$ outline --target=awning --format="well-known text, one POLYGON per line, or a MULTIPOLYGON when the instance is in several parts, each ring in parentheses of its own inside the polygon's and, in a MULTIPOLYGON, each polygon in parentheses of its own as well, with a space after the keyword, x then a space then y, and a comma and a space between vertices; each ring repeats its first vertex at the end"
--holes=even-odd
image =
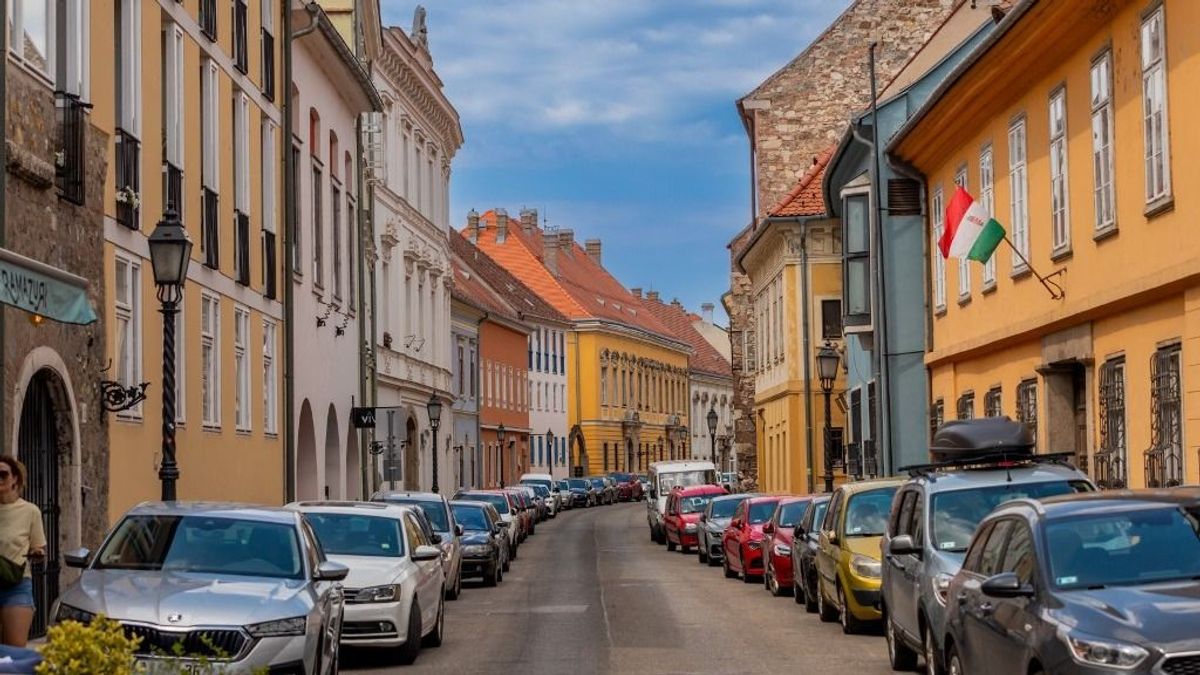
POLYGON ((87 296, 88 281, 82 277, 72 274, 0 247, 0 302, 13 307, 63 323, 85 325, 96 322, 97 316, 87 296))

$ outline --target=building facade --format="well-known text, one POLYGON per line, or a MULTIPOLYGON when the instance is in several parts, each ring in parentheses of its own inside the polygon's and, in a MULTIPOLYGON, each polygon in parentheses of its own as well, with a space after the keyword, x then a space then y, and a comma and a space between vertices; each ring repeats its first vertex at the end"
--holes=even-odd
MULTIPOLYGON (((471 300, 458 290, 457 278, 452 293, 451 322, 451 350, 452 378, 451 385, 453 420, 451 437, 449 443, 452 453, 451 457, 455 469, 453 485, 458 488, 477 487, 481 485, 482 461, 480 438, 478 372, 480 337, 479 326, 487 312, 476 307, 471 300)), ((461 268, 455 267, 456 276, 461 268)))
MULTIPOLYGON (((374 162, 380 178, 374 183, 376 260, 374 264, 376 313, 374 348, 380 425, 388 425, 385 433, 385 473, 408 489, 429 489, 432 485, 432 436, 426 406, 432 396, 446 403, 454 400, 452 381, 456 343, 452 340, 451 293, 453 282, 449 249, 448 199, 451 161, 463 141, 457 113, 443 94, 441 81, 435 73, 423 25, 415 25, 411 34, 395 26, 383 29, 380 55, 372 75, 384 101, 374 162)), ((456 424, 447 417, 453 406, 445 406, 439 433, 439 466, 451 466, 453 447, 463 441, 455 435, 456 424)), ((453 474, 439 472, 439 488, 448 487, 453 474)))
POLYGON ((1195 483, 1200 477, 1200 459, 1195 452, 1200 384, 1188 376, 1197 360, 1197 241, 1190 228, 1196 211, 1184 196, 1199 167, 1189 151, 1196 132, 1183 116, 1196 78, 1187 64, 1199 38, 1186 28, 1200 19, 1200 6, 1181 0, 1156 3, 1112 2, 1100 6, 1023 2, 1016 5, 987 42, 950 75, 892 142, 891 153, 925 175, 929 205, 930 346, 927 355, 934 420, 1003 414, 1025 421, 1036 433, 1040 452, 1071 452, 1101 485, 1140 487, 1195 483), (934 245, 945 227, 945 206, 959 183, 987 204, 1009 234, 988 265, 942 260, 934 245), (960 96, 968 88, 980 95, 960 96))

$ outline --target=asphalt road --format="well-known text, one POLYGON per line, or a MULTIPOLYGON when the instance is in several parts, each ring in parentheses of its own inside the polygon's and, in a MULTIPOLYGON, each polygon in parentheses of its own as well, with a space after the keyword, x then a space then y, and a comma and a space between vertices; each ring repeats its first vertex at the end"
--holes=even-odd
POLYGON ((518 559, 497 589, 469 584, 460 600, 447 603, 445 642, 439 649, 423 649, 414 667, 399 667, 388 655, 375 652, 342 650, 342 672, 373 673, 407 672, 536 674, 649 673, 853 673, 863 675, 890 673, 882 636, 844 636, 837 624, 825 624, 788 598, 772 598, 760 584, 724 579, 719 567, 699 565, 695 554, 670 553, 649 540, 643 503, 569 511, 538 526, 537 534, 521 546, 518 559))

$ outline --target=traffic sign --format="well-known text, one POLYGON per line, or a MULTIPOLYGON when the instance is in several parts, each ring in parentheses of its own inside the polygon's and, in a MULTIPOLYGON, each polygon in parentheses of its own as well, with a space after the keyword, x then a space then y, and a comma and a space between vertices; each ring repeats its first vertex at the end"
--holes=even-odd
POLYGON ((357 429, 370 428, 375 428, 376 424, 376 410, 372 407, 353 407, 351 411, 352 423, 353 427, 357 429))

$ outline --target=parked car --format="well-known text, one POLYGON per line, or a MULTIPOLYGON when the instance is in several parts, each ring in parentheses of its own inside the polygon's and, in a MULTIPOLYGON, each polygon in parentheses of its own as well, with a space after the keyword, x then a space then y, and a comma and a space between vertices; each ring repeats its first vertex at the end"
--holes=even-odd
POLYGON ((544 505, 546 510, 546 518, 551 519, 556 518, 558 507, 555 493, 552 493, 549 488, 539 484, 540 485, 530 485, 544 505))
POLYGON ((1200 488, 1162 490, 1116 491, 1011 501, 997 508, 981 523, 970 544, 962 567, 949 584, 944 655, 950 673, 1150 673, 1175 675, 1196 672, 1200 659, 1200 538, 1200 488))
POLYGON ((756 496, 745 500, 739 504, 729 525, 724 532, 722 541, 724 574, 728 578, 741 577, 747 584, 763 572, 763 550, 765 537, 761 528, 768 522, 781 498, 776 496, 756 496))
POLYGON ((800 521, 794 529, 792 551, 793 587, 793 596, 798 604, 804 604, 807 611, 811 613, 817 611, 815 558, 819 543, 819 531, 830 498, 827 494, 813 497, 800 521))
POLYGON ((597 495, 591 481, 584 478, 572 478, 568 480, 571 501, 573 507, 590 507, 596 505, 597 501, 597 495))
POLYGON ((571 488, 569 480, 564 478, 556 481, 557 490, 556 494, 559 504, 560 510, 568 510, 574 508, 575 504, 571 492, 571 488))
POLYGON ((794 583, 791 553, 795 527, 798 523, 812 500, 811 496, 804 497, 785 497, 780 500, 772 517, 763 527, 763 533, 766 537, 764 572, 763 576, 764 586, 775 597, 792 593, 794 583))
POLYGON ((391 491, 376 492, 371 499, 375 501, 414 506, 420 509, 434 531, 440 538, 439 546, 442 552, 442 563, 446 579, 447 599, 454 600, 458 598, 461 592, 460 568, 461 564, 461 545, 459 538, 461 532, 455 527, 448 500, 442 495, 435 493, 391 491))
POLYGON ((520 485, 512 486, 511 489, 519 491, 523 494, 527 506, 533 508, 533 517, 534 523, 542 522, 548 519, 548 508, 545 503, 543 498, 539 495, 533 486, 521 484, 520 485))
POLYGON ((606 505, 616 503, 615 492, 604 476, 592 476, 587 478, 591 483, 596 495, 596 503, 606 505))
POLYGON ((674 487, 713 484, 717 484, 715 467, 711 462, 686 460, 652 462, 649 468, 649 481, 647 506, 647 521, 650 531, 651 540, 658 543, 665 543, 662 523, 667 498, 674 487))
POLYGON ((615 482, 616 492, 618 501, 640 501, 643 496, 643 490, 641 484, 636 475, 626 472, 609 472, 608 477, 615 482))
POLYGON ((710 501, 717 496, 727 494, 723 488, 713 485, 676 487, 668 498, 664 520, 664 532, 668 551, 674 551, 677 546, 685 553, 689 553, 693 547, 698 546, 698 534, 700 517, 710 501))
POLYGON ((553 519, 562 508, 562 500, 560 497, 560 488, 557 480, 549 474, 525 473, 521 477, 519 482, 524 485, 536 486, 540 485, 546 488, 549 493, 547 504, 549 511, 549 516, 553 519))
POLYGON ((697 533, 698 539, 699 563, 713 565, 719 564, 724 558, 722 538, 738 505, 747 498, 755 495, 746 493, 718 496, 713 498, 705 508, 701 516, 697 533))
POLYGON ((329 559, 348 567, 349 572, 344 582, 345 612, 341 641, 348 645, 397 649, 401 662, 413 663, 422 646, 438 647, 443 641, 444 608, 447 586, 438 534, 430 539, 418 522, 419 505, 403 505, 377 502, 301 502, 290 504, 286 507, 302 513, 329 559))
POLYGON ((735 472, 723 472, 719 475, 719 479, 722 485, 728 492, 733 493, 738 491, 739 487, 739 482, 735 472))
POLYGON ((822 524, 818 551, 816 555, 818 612, 822 621, 835 621, 840 617, 844 633, 854 633, 880 621, 881 553, 880 547, 893 497, 904 479, 888 478, 847 483, 840 486, 834 491, 822 524))
POLYGON ((508 487, 500 490, 508 495, 519 518, 521 531, 521 542, 535 533, 536 521, 536 507, 531 502, 524 490, 508 487))
POLYGON ((487 586, 495 586, 503 580, 503 573, 509 569, 509 543, 505 531, 507 525, 490 503, 464 500, 450 503, 455 522, 464 530, 461 537, 463 553, 461 574, 465 577, 480 577, 487 586))
POLYGON ((142 638, 136 655, 147 662, 181 640, 186 655, 206 658, 232 670, 296 669, 308 673, 336 673, 343 628, 344 597, 341 582, 350 571, 345 565, 327 559, 311 528, 299 513, 285 509, 223 503, 147 502, 134 507, 122 516, 94 556, 88 549, 72 550, 63 556, 67 566, 82 569, 78 580, 63 590, 50 613, 55 622, 71 620, 87 623, 101 613, 122 624, 128 634, 142 638))
POLYGON ((894 668, 909 669, 916 665, 919 653, 941 670, 947 586, 961 566, 967 546, 979 522, 995 507, 1009 500, 1028 497, 1038 499, 1054 495, 1094 490, 1091 481, 1059 455, 1036 454, 1034 438, 1025 425, 1003 417, 948 422, 936 432, 930 448, 935 464, 908 468, 911 476, 896 495, 883 541, 882 598, 889 657, 894 668))
POLYGON ((640 485, 642 497, 640 498, 644 499, 648 497, 649 491, 649 479, 647 475, 643 474, 638 474, 637 479, 640 485))
POLYGON ((495 508, 502 520, 506 523, 505 534, 509 541, 509 560, 517 560, 520 538, 520 512, 514 508, 511 496, 505 492, 498 490, 472 490, 470 491, 461 491, 454 495, 453 501, 477 501, 489 503, 495 508))

